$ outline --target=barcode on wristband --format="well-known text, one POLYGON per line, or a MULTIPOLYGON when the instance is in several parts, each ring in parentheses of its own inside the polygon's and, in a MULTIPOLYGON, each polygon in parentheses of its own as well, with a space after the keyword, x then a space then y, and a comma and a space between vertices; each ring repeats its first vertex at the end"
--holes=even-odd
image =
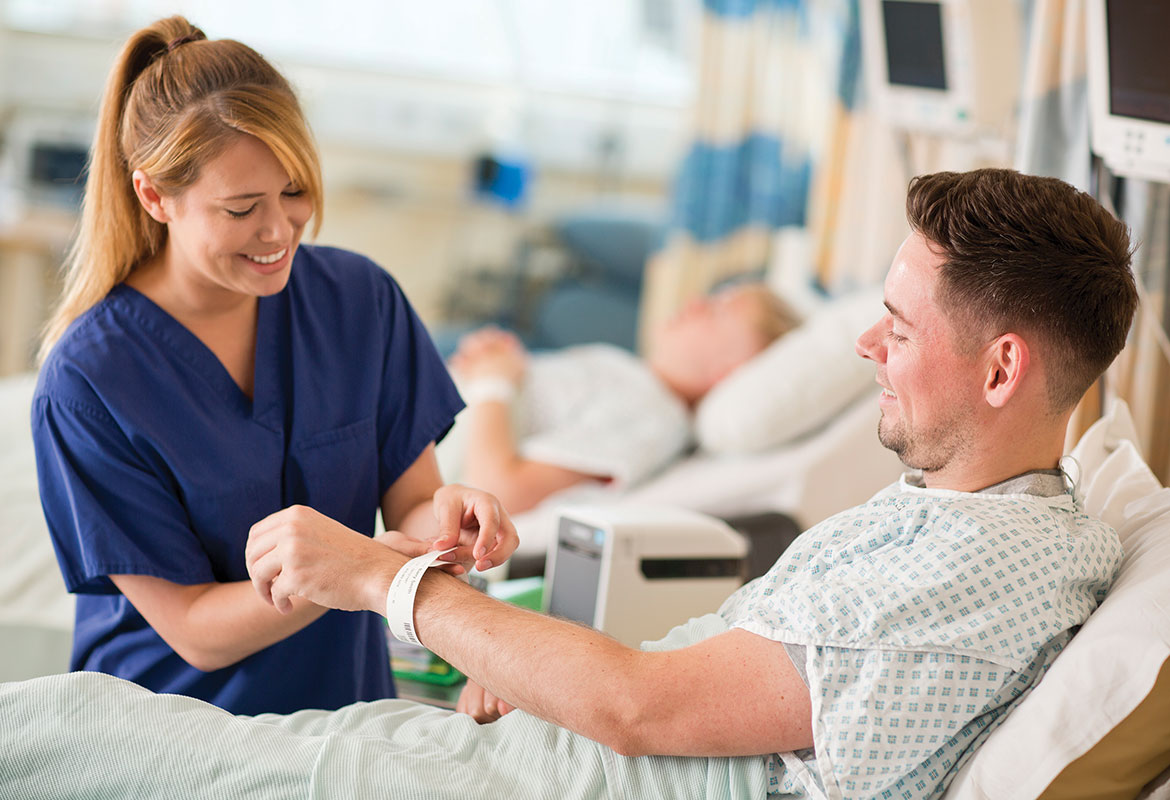
POLYGON ((415 595, 422 578, 428 568, 437 564, 440 557, 456 548, 451 548, 445 551, 434 551, 410 560, 400 568, 392 581, 387 594, 386 609, 387 622, 391 633, 398 640, 421 646, 413 625, 413 615, 415 595))

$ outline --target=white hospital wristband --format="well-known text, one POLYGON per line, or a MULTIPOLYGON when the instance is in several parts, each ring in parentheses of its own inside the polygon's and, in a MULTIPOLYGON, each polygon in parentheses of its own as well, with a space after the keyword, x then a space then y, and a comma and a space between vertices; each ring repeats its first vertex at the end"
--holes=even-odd
MULTIPOLYGON (((415 593, 428 567, 435 566, 439 557, 456 549, 450 548, 447 550, 430 552, 410 560, 399 570, 392 581, 387 594, 386 616, 390 631, 397 640, 422 646, 415 632, 413 616, 415 593)), ((439 567, 447 562, 440 562, 439 567)))
POLYGON ((506 404, 511 403, 516 394, 516 386, 506 378, 498 377, 485 377, 473 380, 466 385, 462 392, 464 398, 469 406, 486 402, 498 402, 506 404))

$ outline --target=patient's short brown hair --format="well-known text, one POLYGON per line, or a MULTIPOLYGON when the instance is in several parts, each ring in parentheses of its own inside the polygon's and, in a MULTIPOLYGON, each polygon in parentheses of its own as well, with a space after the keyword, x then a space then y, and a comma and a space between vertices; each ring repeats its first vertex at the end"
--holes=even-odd
POLYGON ((1048 374, 1048 390, 1054 412, 1070 409, 1123 348, 1137 304, 1137 293, 1130 265, 1133 252, 1126 227, 1087 194, 1058 179, 1025 175, 1007 169, 983 169, 963 173, 943 172, 915 177, 910 183, 906 205, 909 224, 944 255, 938 300, 952 321, 960 338, 969 338, 972 345, 1013 330, 1039 344, 1048 374))

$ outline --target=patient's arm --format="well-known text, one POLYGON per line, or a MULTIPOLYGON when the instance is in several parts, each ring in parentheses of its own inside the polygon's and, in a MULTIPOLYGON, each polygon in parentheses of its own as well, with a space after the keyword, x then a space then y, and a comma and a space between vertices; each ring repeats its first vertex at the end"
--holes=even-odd
POLYGON ((501 396, 476 397, 476 383, 484 380, 516 390, 526 370, 527 353, 516 335, 494 328, 483 328, 464 337, 450 362, 451 368, 468 386, 469 407, 461 423, 468 428, 464 470, 467 482, 495 495, 510 512, 529 510, 552 493, 587 480, 603 478, 545 463, 523 459, 518 453, 509 400, 501 396))
POLYGON ((503 401, 481 401, 473 402, 466 413, 467 445, 464 468, 467 482, 494 494, 510 512, 517 513, 534 507, 550 494, 588 480, 597 480, 602 476, 595 476, 550 464, 521 458, 517 452, 509 405, 503 401))
MULTIPOLYGON (((811 698, 782 644, 735 629, 686 648, 661 653, 633 650, 594 630, 504 604, 437 570, 429 570, 420 583, 414 614, 415 630, 424 644, 506 703, 589 737, 625 754, 750 755, 811 747, 811 698)), ((383 611, 389 583, 406 558, 319 515, 307 511, 276 514, 253 527, 248 546, 249 571, 261 596, 279 605, 295 594, 327 606, 383 611), (311 558, 298 558, 299 542, 321 542, 311 558)))
POLYGON ((776 752, 812 747, 811 699, 783 645, 742 630, 732 630, 678 651, 648 652, 631 649, 594 630, 502 604, 440 574, 424 577, 416 603, 415 626, 422 643, 511 705, 592 738, 625 755, 733 756, 776 752))

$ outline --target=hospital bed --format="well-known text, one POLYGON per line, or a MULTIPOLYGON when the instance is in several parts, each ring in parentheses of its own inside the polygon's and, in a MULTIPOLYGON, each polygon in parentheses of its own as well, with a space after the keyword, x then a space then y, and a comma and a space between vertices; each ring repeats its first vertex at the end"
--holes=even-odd
MULTIPOLYGON (((885 314, 880 287, 850 294, 827 303, 809 314, 806 321, 719 383, 699 404, 695 412, 695 450, 648 479, 632 486, 579 484, 552 495, 534 509, 513 516, 522 540, 511 571, 525 574, 543 559, 561 507, 583 504, 673 505, 723 518, 756 542, 765 541, 769 525, 797 533, 836 512, 862 502, 899 477, 903 468, 896 456, 879 444, 876 433, 879 416, 874 366, 854 353, 856 336, 885 314)), ((771 552, 768 564, 780 553, 771 552)))
MULTIPOLYGON (((878 415, 872 367, 852 353, 855 335, 882 313, 879 291, 868 291, 831 304, 719 385, 697 411, 697 428, 702 447, 648 481, 622 492, 597 486, 571 489, 551 498, 532 511, 515 516, 522 543, 514 561, 540 572, 559 508, 565 503, 622 503, 682 506, 731 520, 757 540, 785 544, 802 529, 840 509, 863 501, 900 474, 900 462, 878 444, 875 434, 878 415)), ((0 653, 0 680, 12 680, 63 670, 67 666, 73 620, 73 601, 65 592, 44 523, 37 492, 29 416, 36 375, 26 374, 0 378, 0 568, 0 653)), ((769 566, 781 547, 775 545, 767 560, 769 566)))
MULTIPOLYGON (((1116 527, 1127 553, 1112 591, 1039 684, 963 768, 946 794, 948 800, 1035 798, 1117 798, 1137 796, 1170 800, 1170 795, 1170 639, 1170 499, 1170 489, 1162 488, 1138 454, 1133 424, 1123 403, 1115 403, 1107 416, 1092 427, 1073 451, 1082 472, 1077 491, 1087 509, 1116 527)), ((5 412, 0 483, 4 488, 0 593, 0 661, 11 680, 13 670, 53 672, 64 668, 64 658, 22 659, 21 648, 32 646, 29 630, 45 634, 45 641, 67 642, 70 611, 46 537, 39 527, 23 407, 31 390, 30 378, 0 380, 0 410, 5 412), (15 414, 21 424, 8 424, 15 414)), ((173 726, 160 733, 185 752, 197 751, 205 742, 173 726)), ((68 701, 84 708, 84 689, 68 701)), ((120 719, 109 719, 111 727, 126 723, 120 719)), ((58 725, 53 717, 37 724, 58 725)), ((40 766, 55 773, 52 763, 40 766)))
MULTIPOLYGON (((1118 528, 1127 555, 1112 592, 1036 688, 963 769, 946 796, 960 800, 983 798, 1134 797, 1146 785, 1145 797, 1170 800, 1170 648, 1170 489, 1162 488, 1140 457, 1132 422, 1123 403, 1118 402, 1083 437, 1074 452, 1082 474, 1078 490, 1087 510, 1118 528)), ((610 500, 617 503, 677 503, 726 517, 780 509, 805 525, 869 495, 899 469, 876 444, 876 412, 872 386, 850 393, 842 380, 833 391, 806 398, 781 396, 786 386, 774 383, 767 398, 774 407, 785 402, 805 427, 781 445, 763 447, 763 427, 776 426, 767 435, 779 437, 790 420, 770 418, 758 408, 740 408, 736 422, 751 425, 719 428, 718 421, 729 406, 711 405, 721 416, 699 419, 701 435, 716 446, 698 452, 644 484, 610 500)), ((37 499, 28 413, 35 377, 24 375, 0 379, 0 679, 10 681, 66 670, 72 622, 72 601, 64 591, 37 499)), ((743 404, 763 391, 769 377, 782 368, 785 382, 794 383, 803 366, 778 346, 767 358, 754 362, 737 391, 712 400, 743 404)), ((856 333, 854 318, 824 319, 804 343, 790 333, 789 344, 817 351, 808 358, 825 372, 835 368, 824 349, 838 327, 838 349, 856 333)), ((518 517, 522 529, 537 529, 556 506, 555 502, 518 517)))

